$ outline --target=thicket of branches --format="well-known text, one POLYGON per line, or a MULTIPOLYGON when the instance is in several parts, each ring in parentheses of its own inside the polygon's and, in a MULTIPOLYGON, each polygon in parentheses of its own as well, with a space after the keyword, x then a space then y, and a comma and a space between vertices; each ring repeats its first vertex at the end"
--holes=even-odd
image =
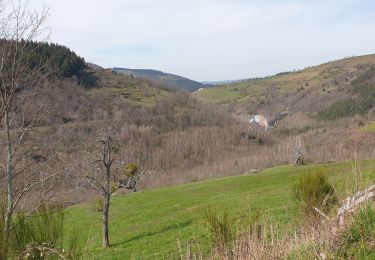
MULTIPOLYGON (((29 11, 27 3, 23 1, 0 1, 0 59, 0 135, 2 142, 0 146, 0 161, 1 197, 5 197, 1 212, 2 231, 1 238, 1 244, 6 246, 16 232, 16 227, 26 222, 26 217, 22 223, 18 222, 20 214, 15 214, 21 212, 28 216, 32 216, 48 199, 50 193, 54 190, 59 176, 65 174, 67 169, 60 159, 60 148, 57 141, 34 142, 33 133, 33 128, 41 113, 40 106, 33 102, 41 86, 46 83, 53 70, 47 60, 40 60, 40 62, 33 62, 33 55, 39 45, 33 42, 37 39, 42 39, 47 36, 45 24, 48 12, 45 8, 41 13, 29 11), (44 155, 40 154, 39 150, 44 150, 44 155)), ((5 246, 0 249, 5 257, 13 252, 8 251, 9 247, 5 246)))

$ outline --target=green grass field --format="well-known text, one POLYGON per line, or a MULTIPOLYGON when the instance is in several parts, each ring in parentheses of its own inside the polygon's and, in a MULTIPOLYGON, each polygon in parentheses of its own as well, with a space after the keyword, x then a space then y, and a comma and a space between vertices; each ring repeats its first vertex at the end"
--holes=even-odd
POLYGON ((228 91, 224 89, 212 88, 206 88, 194 93, 193 95, 199 99, 209 103, 219 103, 217 104, 224 103, 228 103, 232 102, 241 97, 241 93, 232 91, 228 91))
MULTIPOLYGON (((296 201, 292 195, 291 186, 299 175, 312 169, 323 168, 327 170, 331 180, 335 185, 342 198, 347 196, 348 187, 352 187, 354 180, 351 163, 342 163, 338 164, 294 167, 290 166, 282 166, 269 169, 257 174, 225 178, 151 190, 141 193, 114 196, 111 202, 110 217, 110 241, 112 246, 108 249, 101 249, 101 214, 88 204, 82 205, 77 205, 67 209, 65 219, 67 233, 76 230, 82 243, 86 243, 88 259, 162 259, 179 258, 178 240, 184 252, 185 245, 189 240, 198 239, 204 243, 208 242, 206 226, 203 215, 208 208, 214 208, 220 211, 227 210, 232 216, 245 217, 257 212, 262 216, 267 216, 280 226, 289 228, 298 220, 298 211, 296 201)), ((372 183, 375 178, 375 173, 371 162, 363 162, 362 166, 363 170, 363 182, 372 183)), ((209 248, 208 244, 202 244, 202 250, 207 252, 209 248)))
POLYGON ((363 127, 362 128, 363 131, 368 132, 375 132, 375 121, 373 122, 372 122, 367 125, 363 127))

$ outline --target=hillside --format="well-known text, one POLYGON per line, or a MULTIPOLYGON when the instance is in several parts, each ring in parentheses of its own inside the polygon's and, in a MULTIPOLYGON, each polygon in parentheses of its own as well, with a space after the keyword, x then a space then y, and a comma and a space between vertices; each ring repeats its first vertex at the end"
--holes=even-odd
POLYGON ((146 78, 141 78, 131 77, 130 75, 119 73, 114 73, 110 70, 97 68, 92 70, 92 71, 97 78, 97 83, 95 87, 87 88, 87 91, 95 95, 109 95, 113 97, 119 97, 129 102, 129 104, 148 106, 154 105, 157 99, 164 98, 168 96, 173 92, 174 92, 173 88, 167 86, 162 84, 151 81, 146 78))
MULTIPOLYGON (((317 114, 322 107, 351 94, 346 92, 338 96, 336 92, 329 93, 321 91, 317 81, 314 88, 309 82, 312 92, 294 91, 287 93, 276 92, 267 96, 248 96, 258 101, 229 101, 224 106, 197 101, 194 96, 200 97, 200 92, 196 92, 192 95, 148 80, 92 66, 89 73, 97 78, 96 86, 83 88, 72 80, 58 81, 44 89, 45 94, 36 100, 34 104, 43 103, 48 108, 38 124, 43 130, 41 137, 47 133, 54 133, 57 128, 74 133, 74 141, 77 153, 70 154, 72 162, 80 159, 80 152, 91 148, 94 142, 93 137, 103 125, 111 125, 119 129, 119 136, 123 145, 122 156, 127 160, 136 162, 146 169, 151 169, 159 175, 155 181, 146 181, 146 187, 154 187, 177 184, 206 179, 234 175, 252 169, 262 169, 287 163, 292 160, 291 152, 296 142, 297 137, 301 139, 306 151, 306 160, 310 163, 324 163, 330 161, 352 159, 355 150, 360 159, 372 158, 371 146, 375 143, 375 133, 361 129, 371 129, 371 121, 375 119, 370 113, 368 118, 358 117, 342 120, 333 124, 329 121, 319 120, 310 113, 317 114), (247 119, 250 114, 264 111, 268 114, 285 110, 287 106, 292 113, 275 128, 267 133, 258 132, 250 128, 247 119), (234 112, 241 116, 233 116, 234 112)), ((222 93, 236 93, 222 86, 211 89, 203 89, 202 93, 215 92, 219 98, 223 97, 222 93)), ((263 81, 269 81, 281 78, 285 80, 307 73, 284 74, 263 81)), ((360 57, 356 64, 362 64, 364 57, 360 57)), ((329 73, 319 67, 320 73, 329 73)), ((334 65, 321 65, 329 69, 334 65)), ((82 200, 80 196, 71 201, 82 200)), ((368 56, 367 60, 372 60, 374 56, 368 56)), ((354 63, 352 59, 342 61, 354 63)), ((363 66, 352 64, 355 68, 363 66)), ((351 88, 351 82, 345 86, 351 88)))
POLYGON ((214 87, 195 92, 194 96, 203 101, 218 104, 228 104, 233 103, 240 107, 249 105, 247 110, 262 109, 266 109, 270 107, 270 103, 282 103, 283 109, 300 110, 316 112, 320 109, 328 106, 336 101, 350 96, 350 88, 352 81, 364 73, 375 65, 375 55, 366 55, 334 61, 294 72, 288 72, 280 73, 270 77, 245 80, 229 84, 214 87))
MULTIPOLYGON (((282 166, 269 169, 257 174, 232 177, 182 185, 173 187, 150 190, 143 193, 139 192, 126 195, 119 195, 112 198, 110 216, 111 248, 107 250, 101 250, 101 214, 95 211, 93 204, 77 205, 66 210, 66 222, 67 232, 74 230, 74 227, 84 226, 89 227, 80 231, 80 243, 88 243, 88 258, 93 259, 117 259, 121 258, 134 259, 174 259, 180 257, 180 253, 186 256, 186 248, 185 244, 192 240, 198 240, 202 243, 194 247, 194 251, 207 253, 209 248, 208 230, 205 221, 205 212, 212 207, 221 212, 227 210, 231 217, 244 221, 252 215, 260 214, 261 219, 270 221, 281 230, 288 229, 290 233, 298 227, 298 214, 296 201, 292 193, 291 186, 300 175, 313 169, 325 169, 329 174, 329 178, 335 185, 340 195, 340 199, 346 198, 347 192, 352 190, 354 183, 354 176, 352 172, 352 162, 336 164, 294 167, 290 166, 282 166), (179 250, 179 244, 183 248, 179 250)), ((372 162, 362 162, 363 178, 364 184, 372 183, 375 178, 372 162)))
POLYGON ((177 88, 192 92, 204 87, 202 83, 195 81, 191 80, 187 78, 172 74, 162 72, 162 71, 146 69, 138 69, 116 68, 116 67, 112 69, 114 72, 125 74, 130 76, 131 75, 136 78, 144 78, 160 84, 162 84, 173 88, 177 88))

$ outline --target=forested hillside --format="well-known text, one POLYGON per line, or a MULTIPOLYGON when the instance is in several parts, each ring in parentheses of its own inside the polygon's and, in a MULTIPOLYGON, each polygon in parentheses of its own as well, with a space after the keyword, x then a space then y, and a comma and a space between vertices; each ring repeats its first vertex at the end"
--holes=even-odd
MULTIPOLYGON (((89 70, 85 60, 67 47, 58 44, 42 42, 25 41, 21 44, 25 46, 24 50, 31 53, 27 57, 31 67, 38 67, 43 63, 44 71, 54 77, 60 79, 75 77, 79 85, 86 86, 96 86, 96 79, 89 70)), ((12 45, 12 41, 4 41, 0 44, 8 45, 12 45)))
POLYGON ((176 75, 155 70, 147 69, 132 69, 120 68, 114 67, 113 71, 124 74, 131 75, 134 77, 144 78, 154 82, 174 88, 181 89, 189 92, 193 92, 205 86, 202 83, 183 77, 176 75))

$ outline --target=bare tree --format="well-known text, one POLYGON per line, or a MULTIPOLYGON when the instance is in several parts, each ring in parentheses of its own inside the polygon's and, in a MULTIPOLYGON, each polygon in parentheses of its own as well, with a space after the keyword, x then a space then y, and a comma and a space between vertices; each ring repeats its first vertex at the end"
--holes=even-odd
POLYGON ((292 146, 291 151, 291 155, 293 162, 294 165, 300 165, 304 164, 304 158, 306 154, 305 149, 301 140, 301 136, 297 136, 295 142, 292 146))
POLYGON ((113 193, 120 188, 125 188, 136 192, 136 186, 137 184, 145 173, 140 171, 136 165, 130 164, 122 170, 117 167, 121 164, 115 162, 115 155, 119 148, 118 140, 115 137, 113 127, 105 127, 101 132, 97 140, 98 146, 96 151, 94 154, 90 154, 89 159, 87 163, 88 167, 86 171, 86 187, 94 190, 100 193, 103 199, 102 221, 103 225, 103 247, 109 247, 109 214, 110 200, 113 193))
POLYGON ((37 40, 42 41, 48 38, 45 34, 48 31, 45 25, 48 14, 48 9, 44 9, 39 13, 35 11, 33 12, 28 11, 28 2, 23 0, 16 1, 0 0, 0 80, 1 92, 0 119, 6 118, 10 121, 10 113, 16 100, 22 98, 22 91, 29 90, 40 84, 42 80, 46 78, 47 73, 41 73, 46 71, 47 62, 40 64, 34 64, 30 62, 33 49, 39 48, 37 44, 29 44, 37 40))
POLYGON ((32 61, 32 56, 38 45, 36 41, 42 41, 48 31, 45 25, 48 13, 47 8, 40 12, 28 10, 28 2, 23 0, 14 1, 10 0, 0 0, 0 116, 1 130, 0 134, 4 142, 0 147, 0 164, 1 176, 4 180, 4 188, 7 199, 5 212, 4 239, 8 238, 12 228, 12 216, 18 207, 32 207, 26 196, 32 192, 44 190, 43 195, 39 194, 40 200, 44 200, 47 194, 54 187, 50 180, 66 170, 57 170, 58 151, 54 150, 42 155, 30 138, 32 127, 41 109, 32 102, 32 97, 37 93, 38 89, 46 80, 49 74, 47 61, 36 63, 32 61))

